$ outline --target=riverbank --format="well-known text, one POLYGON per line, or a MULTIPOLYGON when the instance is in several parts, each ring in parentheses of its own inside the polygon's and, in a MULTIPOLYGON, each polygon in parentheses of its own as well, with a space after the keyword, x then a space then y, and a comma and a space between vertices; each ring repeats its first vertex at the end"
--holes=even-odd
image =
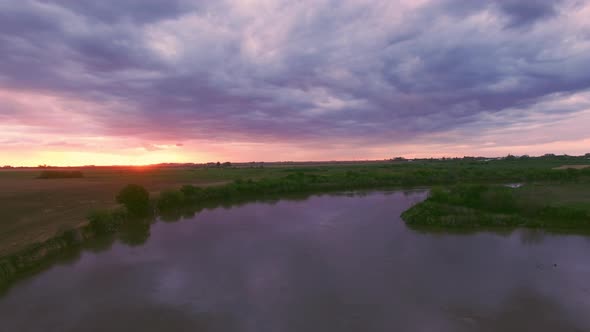
POLYGON ((543 183, 545 184, 527 184, 519 188, 501 185, 464 185, 434 188, 426 200, 414 206, 402 214, 402 218, 411 226, 437 227, 450 229, 465 228, 522 227, 570 231, 590 231, 590 199, 586 184, 543 183), (586 195, 577 195, 577 191, 585 190, 586 195), (561 195, 558 199, 553 193, 557 193, 561 195))
POLYGON ((0 258, 0 290, 14 280, 26 274, 40 270, 51 263, 51 259, 62 255, 66 250, 80 247, 89 240, 96 238, 97 234, 91 226, 87 225, 76 229, 69 230, 59 235, 41 243, 37 243, 29 247, 14 254, 0 258))
MULTIPOLYGON (((179 170, 184 175, 174 174, 172 170, 159 170, 145 171, 164 182, 166 178, 175 178, 168 185, 184 181, 184 186, 174 189, 169 186, 162 186, 153 196, 148 219, 158 217, 164 220, 174 220, 197 213, 202 208, 210 206, 228 206, 236 202, 249 202, 263 198, 277 198, 295 194, 303 195, 352 190, 423 187, 437 185, 451 185, 463 182, 517 182, 521 181, 563 184, 557 187, 566 189, 557 196, 565 198, 564 192, 572 191, 572 184, 583 185, 590 182, 590 169, 553 170, 550 164, 504 161, 486 162, 467 160, 427 161, 419 163, 406 162, 359 165, 277 168, 273 169, 258 168, 254 169, 226 168, 179 170), (203 185, 195 185, 195 178, 199 179, 203 185), (218 184, 211 187, 212 180, 218 184)), ((45 236, 41 241, 37 238, 22 238, 17 247, 9 247, 7 242, 1 241, 5 254, 0 254, 0 283, 37 268, 65 248, 81 246, 88 240, 103 234, 115 235, 122 230, 136 227, 141 230, 140 235, 131 237, 131 241, 142 241, 149 229, 150 220, 138 220, 129 216, 113 202, 85 212, 86 219, 69 224, 59 224, 53 236, 45 236)), ((447 197, 445 201, 440 195, 404 212, 404 219, 410 224, 430 224, 445 227, 477 227, 484 224, 498 225, 546 227, 547 220, 540 224, 536 219, 508 211, 491 211, 498 202, 509 202, 511 198, 496 196, 489 207, 473 206, 447 197)), ((10 213, 0 224, 0 229, 3 239, 11 235, 10 213)), ((582 206, 590 201, 584 186, 576 189, 583 199, 573 203, 582 206)), ((543 210, 545 214, 569 218, 561 208, 543 210)), ((37 224, 22 224, 17 229, 26 229, 29 233, 35 230, 37 224)), ((48 187, 58 186, 64 179, 38 181, 59 181, 42 183, 48 187)), ((71 181, 95 179, 92 174, 86 174, 80 179, 66 179, 71 181)), ((114 189, 109 195, 114 198, 118 192, 114 189)), ((526 192, 529 186, 515 190, 526 192)), ((136 175, 120 178, 134 179, 136 175)), ((59 189, 52 195, 60 195, 59 189)), ((149 179, 148 174, 140 179, 149 179)), ((554 221, 563 223, 563 218, 554 221)), ((29 202, 40 203, 29 198, 29 202)), ((585 228, 585 220, 580 223, 585 228)))
POLYGON ((230 166, 212 166, 202 165, 175 167, 163 165, 140 167, 94 167, 64 168, 64 171, 80 171, 84 177, 63 179, 38 179, 45 169, 40 168, 0 170, 0 207, 2 214, 0 221, 0 257, 15 253, 34 243, 39 243, 60 235, 63 231, 87 225, 87 212, 98 209, 116 208, 115 195, 121 188, 132 182, 145 187, 153 197, 165 191, 176 190, 183 185, 192 185, 198 187, 220 186, 238 181, 258 181, 262 179, 279 179, 304 173, 306 177, 317 177, 318 181, 337 183, 344 190, 362 185, 366 188, 385 186, 420 186, 449 185, 457 183, 487 183, 544 181, 577 182, 590 177, 590 168, 555 170, 554 168, 564 165, 586 165, 589 161, 584 157, 554 156, 555 157, 488 159, 483 158, 402 160, 344 163, 269 163, 237 164, 230 166))
POLYGON ((222 185, 232 181, 229 177, 224 178, 206 170, 193 171, 188 169, 124 167, 103 167, 101 168, 77 168, 84 176, 80 178, 67 178, 45 179, 39 178, 44 169, 0 170, 0 209, 2 213, 0 220, 0 257, 15 253, 35 243, 43 242, 61 234, 66 230, 80 228, 88 223, 87 216, 90 211, 98 209, 107 209, 116 207, 115 194, 128 183, 136 183, 143 186, 153 195, 165 190, 178 188, 186 183, 202 187, 222 185))
MULTIPOLYGON (((77 228, 70 229, 43 242, 33 244, 15 253, 0 258, 0 292, 6 289, 15 281, 43 270, 62 258, 64 254, 79 253, 93 242, 102 242, 106 240, 111 243, 117 240, 129 245, 141 245, 149 238, 150 228, 155 221, 174 222, 184 218, 190 218, 204 210, 222 207, 239 206, 243 204, 257 202, 275 202, 281 199, 296 201, 307 199, 310 195, 334 194, 344 191, 343 186, 335 184, 316 187, 305 183, 305 176, 298 176, 296 182, 283 179, 255 181, 238 181, 228 185, 213 187, 198 187, 186 185, 177 190, 167 190, 150 200, 150 213, 142 217, 136 217, 119 207, 115 208, 94 210, 87 215, 87 223, 77 228)), ((374 189, 385 189, 384 186, 374 189)))
MULTIPOLYGON (((550 311, 552 319, 564 321, 568 318, 590 320, 584 313, 589 307, 578 305, 587 300, 590 272, 585 268, 590 245, 590 237, 553 234, 538 230, 523 229, 465 233, 443 231, 435 233, 409 228, 399 217, 400 213, 426 197, 426 191, 374 191, 370 190, 298 197, 204 210, 176 222, 159 219, 151 225, 147 241, 138 236, 131 245, 121 238, 99 237, 92 241, 99 243, 79 252, 68 250, 48 267, 22 279, 0 296, 3 329, 7 331, 39 331, 50 327, 57 331, 116 330, 122 326, 145 330, 235 331, 255 325, 281 332, 296 322, 298 330, 364 330, 390 322, 390 330, 409 330, 408 319, 415 320, 414 330, 426 330, 433 325, 424 322, 424 317, 443 317, 459 331, 488 324, 489 330, 502 330, 502 326, 493 323, 502 318, 514 326, 517 318, 522 327, 539 315, 550 311), (548 291, 561 299, 556 307, 555 298, 547 299, 548 291), (450 302, 464 307, 446 311, 450 302), (498 310, 498 305, 513 314, 506 316, 498 310), (335 324, 325 326, 327 316, 335 324), (349 305, 344 303, 366 303, 372 305, 349 305), (457 317, 473 317, 469 322, 457 317), (31 313, 42 313, 32 320, 31 313), (498 302, 499 293, 505 301, 498 302)), ((549 325, 557 331, 587 331, 583 325, 549 325)))

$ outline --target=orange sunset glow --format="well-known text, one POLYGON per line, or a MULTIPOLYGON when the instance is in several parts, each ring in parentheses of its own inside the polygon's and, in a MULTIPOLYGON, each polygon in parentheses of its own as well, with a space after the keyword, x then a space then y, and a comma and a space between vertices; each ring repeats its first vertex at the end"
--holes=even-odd
MULTIPOLYGON (((393 156, 428 157, 476 155, 499 156, 510 154, 582 154, 588 151, 590 116, 590 88, 587 68, 590 43, 575 32, 589 30, 589 5, 565 1, 558 11, 546 11, 553 18, 538 25, 535 16, 512 16, 504 6, 475 6, 470 14, 452 22, 433 14, 434 2, 401 1, 396 7, 377 3, 366 8, 369 20, 349 20, 328 24, 316 32, 314 22, 323 22, 324 12, 320 9, 306 19, 310 7, 296 4, 282 7, 273 2, 237 2, 218 6, 190 7, 175 14, 126 25, 123 18, 113 14, 111 26, 92 18, 92 14, 57 3, 33 1, 28 9, 4 5, 4 13, 32 11, 54 23, 42 35, 36 26, 15 25, 11 34, 4 34, 0 72, 0 164, 20 166, 51 165, 135 165, 173 162, 308 160, 356 160, 389 158, 393 156), (406 35, 412 36, 405 43, 390 43, 406 35), (470 36, 470 31, 480 31, 480 37, 470 36)), ((354 0, 332 14, 342 18, 355 12, 354 0)))

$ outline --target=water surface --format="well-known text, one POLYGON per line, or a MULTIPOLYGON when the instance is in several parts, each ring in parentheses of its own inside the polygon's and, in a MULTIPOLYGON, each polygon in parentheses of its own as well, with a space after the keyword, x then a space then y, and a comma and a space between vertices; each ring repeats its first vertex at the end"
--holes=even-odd
POLYGON ((322 331, 590 331, 590 237, 554 234, 524 230, 500 233, 449 234, 418 231, 407 228, 399 216, 401 212, 425 197, 425 192, 391 192, 360 195, 315 196, 303 201, 279 201, 273 204, 261 203, 202 211, 193 218, 173 223, 157 222, 140 238, 125 239, 127 243, 146 243, 132 246, 117 241, 106 250, 86 251, 77 258, 18 283, 0 299, 0 331, 322 331))

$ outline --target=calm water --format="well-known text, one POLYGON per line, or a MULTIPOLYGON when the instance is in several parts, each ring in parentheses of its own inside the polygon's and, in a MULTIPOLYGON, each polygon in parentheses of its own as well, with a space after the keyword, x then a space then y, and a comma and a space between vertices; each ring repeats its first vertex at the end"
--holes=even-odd
POLYGON ((0 331, 11 331, 320 331, 590 331, 590 238, 581 236, 560 236, 528 231, 505 233, 450 234, 418 232, 407 228, 398 216, 402 211, 425 197, 423 192, 394 192, 352 196, 315 196, 303 201, 280 201, 275 204, 255 203, 232 208, 202 211, 193 218, 173 223, 159 222, 151 226, 150 235, 126 242, 146 242, 142 245, 129 246, 118 241, 103 250, 85 251, 79 257, 18 283, 0 299, 0 331))

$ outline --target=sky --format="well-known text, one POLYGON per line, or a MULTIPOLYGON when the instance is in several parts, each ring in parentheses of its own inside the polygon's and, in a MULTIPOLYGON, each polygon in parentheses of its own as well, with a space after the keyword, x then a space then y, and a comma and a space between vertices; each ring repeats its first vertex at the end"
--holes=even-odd
POLYGON ((570 0, 462 0, 210 0, 112 0, 90 1, 68 0, 0 0, 0 165, 123 165, 169 162, 340 160, 386 159, 394 157, 493 156, 554 153, 575 155, 590 152, 590 1, 570 0))

